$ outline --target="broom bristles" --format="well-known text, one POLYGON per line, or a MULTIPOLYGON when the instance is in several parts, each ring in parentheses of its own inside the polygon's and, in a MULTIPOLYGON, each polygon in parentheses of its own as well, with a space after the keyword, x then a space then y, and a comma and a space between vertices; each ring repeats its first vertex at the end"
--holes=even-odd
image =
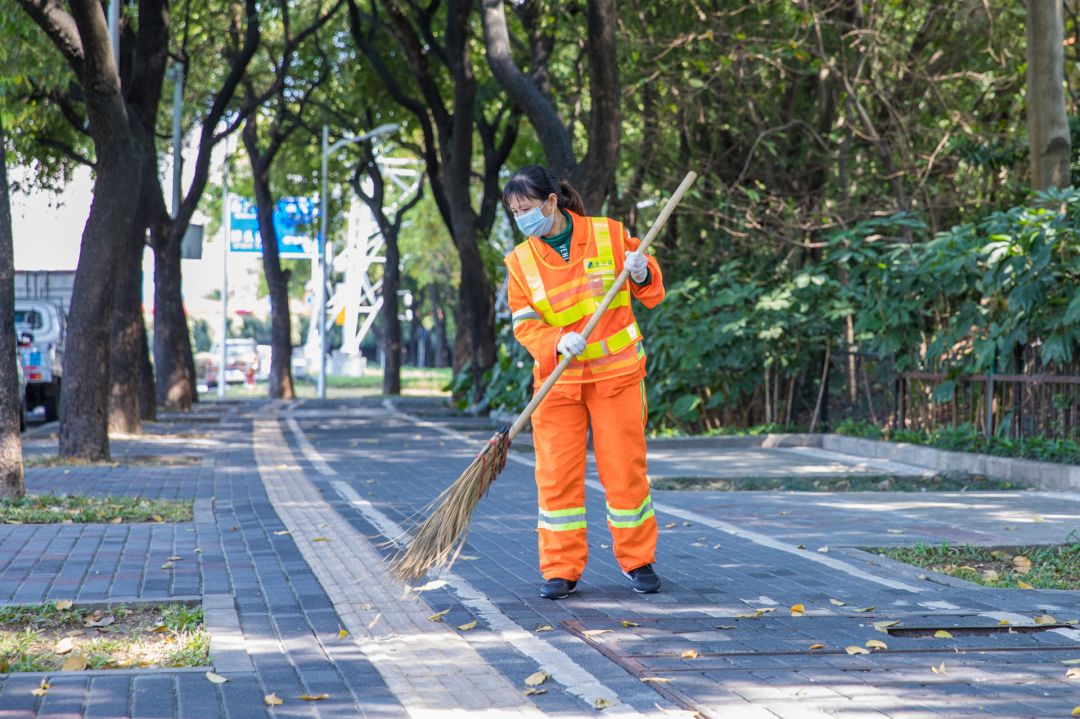
POLYGON ((403 583, 418 581, 435 567, 451 567, 465 545, 473 511, 492 483, 505 466, 509 442, 507 428, 500 428, 460 477, 432 501, 425 509, 429 516, 412 533, 412 537, 404 551, 392 560, 390 570, 397 580, 403 583))

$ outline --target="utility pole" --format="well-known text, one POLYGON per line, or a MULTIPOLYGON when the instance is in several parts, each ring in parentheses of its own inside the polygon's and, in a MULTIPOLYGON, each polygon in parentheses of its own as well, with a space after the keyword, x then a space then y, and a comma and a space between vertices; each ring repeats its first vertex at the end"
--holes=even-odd
POLYGON ((223 171, 222 209, 223 252, 222 250, 223 268, 221 295, 221 309, 222 313, 221 332, 221 347, 217 385, 217 395, 220 400, 224 400, 226 395, 227 343, 229 321, 228 320, 228 259, 230 246, 231 222, 229 183, 229 164, 228 141, 226 138, 223 171))

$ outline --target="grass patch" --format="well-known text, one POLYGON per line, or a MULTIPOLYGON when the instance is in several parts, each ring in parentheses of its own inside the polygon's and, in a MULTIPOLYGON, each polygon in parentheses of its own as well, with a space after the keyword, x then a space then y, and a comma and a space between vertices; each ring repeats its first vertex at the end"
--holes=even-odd
POLYGON ((904 492, 941 492, 1001 490, 1013 490, 1026 488, 1014 482, 990 479, 980 476, 941 474, 930 477, 904 477, 888 475, 844 475, 719 478, 685 477, 651 479, 651 487, 656 490, 693 491, 793 491, 816 492, 858 492, 881 491, 904 492))
POLYGON ((0 608, 0 673, 15 672, 162 667, 190 667, 208 665, 209 636, 205 629, 202 608, 176 604, 156 607, 142 605, 113 607, 107 610, 72 607, 58 609, 66 603, 0 608))
POLYGON ((990 587, 1009 588, 1023 588, 1020 581, 1036 589, 1056 589, 1073 590, 1080 589, 1080 541, 1069 544, 1048 546, 998 549, 966 545, 956 546, 945 543, 934 545, 919 543, 911 547, 889 548, 869 548, 865 550, 883 555, 891 559, 932 571, 990 587))
POLYGON ((28 496, 18 500, 0 500, 0 522, 11 524, 102 523, 181 522, 191 521, 193 515, 192 503, 187 501, 167 500, 153 500, 135 497, 99 497, 64 495, 28 496))

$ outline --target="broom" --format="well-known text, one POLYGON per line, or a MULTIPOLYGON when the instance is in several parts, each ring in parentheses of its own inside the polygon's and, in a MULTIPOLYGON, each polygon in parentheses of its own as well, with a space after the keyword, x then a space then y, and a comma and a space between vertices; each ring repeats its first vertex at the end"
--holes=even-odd
MULTIPOLYGON (((391 561, 391 573, 401 582, 412 582, 424 577, 433 567, 451 567, 465 544, 472 515, 476 506, 505 466, 510 443, 527 423, 532 413, 545 397, 572 360, 572 356, 565 355, 513 424, 499 429, 462 475, 423 510, 428 516, 414 532, 405 549, 391 561)), ((669 200, 637 249, 642 253, 646 251, 696 178, 696 173, 689 172, 669 200)), ((629 270, 624 268, 606 294, 581 333, 587 338, 629 276, 629 270)))

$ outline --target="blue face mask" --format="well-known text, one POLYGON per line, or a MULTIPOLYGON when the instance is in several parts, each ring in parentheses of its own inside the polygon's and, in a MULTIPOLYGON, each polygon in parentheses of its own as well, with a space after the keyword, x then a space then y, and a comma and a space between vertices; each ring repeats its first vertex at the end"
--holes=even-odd
POLYGON ((515 217, 515 221, 520 231, 527 236, 541 236, 545 235, 551 231, 554 220, 554 214, 546 216, 541 212, 542 205, 532 209, 525 213, 515 217))

